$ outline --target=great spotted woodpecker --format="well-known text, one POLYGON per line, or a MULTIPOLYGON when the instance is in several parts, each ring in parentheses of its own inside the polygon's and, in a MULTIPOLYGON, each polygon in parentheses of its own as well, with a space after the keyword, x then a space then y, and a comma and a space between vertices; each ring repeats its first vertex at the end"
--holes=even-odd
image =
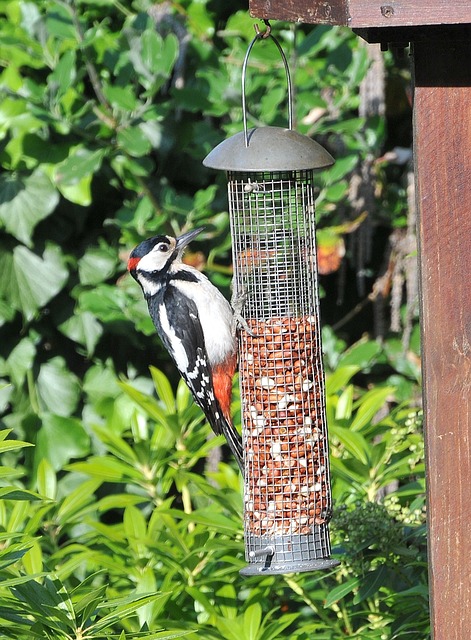
POLYGON ((234 320, 231 306, 218 289, 201 272, 182 262, 183 251, 192 239, 204 229, 197 228, 176 238, 159 235, 144 241, 131 252, 128 262, 128 270, 141 287, 148 305, 148 310, 162 342, 191 391, 196 402, 203 411, 214 432, 225 436, 242 472, 243 468, 243 451, 241 437, 233 426, 230 411, 233 378, 237 364, 237 344, 233 330, 234 320))

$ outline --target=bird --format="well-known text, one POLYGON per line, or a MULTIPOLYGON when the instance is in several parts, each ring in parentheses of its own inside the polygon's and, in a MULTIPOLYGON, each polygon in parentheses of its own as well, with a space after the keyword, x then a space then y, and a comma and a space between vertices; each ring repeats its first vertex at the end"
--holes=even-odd
POLYGON ((201 408, 216 435, 224 435, 242 473, 244 469, 242 439, 233 424, 230 410, 233 377, 237 368, 237 340, 234 330, 234 314, 230 303, 205 275, 193 267, 184 263, 182 259, 185 248, 205 227, 199 227, 175 238, 168 235, 157 235, 145 240, 131 251, 128 261, 128 271, 141 287, 147 304, 149 313, 160 339, 189 388, 197 405, 201 408))

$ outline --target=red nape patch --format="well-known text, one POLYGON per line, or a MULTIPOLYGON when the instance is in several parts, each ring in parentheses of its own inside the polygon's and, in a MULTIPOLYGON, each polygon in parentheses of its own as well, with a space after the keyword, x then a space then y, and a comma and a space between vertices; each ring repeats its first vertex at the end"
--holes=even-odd
POLYGON ((128 260, 128 264, 127 267, 129 271, 134 270, 135 270, 140 260, 140 258, 131 258, 128 260))

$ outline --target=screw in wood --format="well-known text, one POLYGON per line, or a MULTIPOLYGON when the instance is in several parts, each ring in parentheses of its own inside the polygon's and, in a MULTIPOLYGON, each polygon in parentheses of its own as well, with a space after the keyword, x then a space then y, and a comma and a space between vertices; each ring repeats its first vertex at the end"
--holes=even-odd
POLYGON ((380 7, 380 8, 382 16, 386 18, 391 18, 394 14, 394 10, 393 6, 389 5, 384 5, 380 7))

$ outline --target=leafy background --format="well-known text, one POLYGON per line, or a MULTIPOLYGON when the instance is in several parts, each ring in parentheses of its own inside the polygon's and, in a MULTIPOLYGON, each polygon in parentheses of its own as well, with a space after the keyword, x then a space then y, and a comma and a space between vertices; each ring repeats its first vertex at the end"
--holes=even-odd
MULTIPOLYGON (((210 432, 155 336, 140 291, 124 270, 130 248, 158 230, 176 234, 204 222, 206 231, 187 258, 228 294, 231 276, 230 243, 224 176, 205 169, 200 161, 219 141, 241 130, 240 74, 243 57, 254 32, 245 2, 220 3, 207 0, 164 2, 101 0, 0 1, 0 460, 0 638, 102 639, 200 637, 208 639, 407 638, 422 640, 428 636, 419 343, 412 278, 411 214, 407 198, 410 170, 391 149, 410 146, 407 65, 388 53, 383 59, 387 81, 383 112, 366 109, 363 88, 374 64, 369 49, 347 30, 320 26, 276 25, 276 33, 288 55, 294 78, 296 129, 317 139, 338 159, 333 169, 320 173, 317 205, 328 410, 335 512, 331 535, 341 566, 332 572, 242 579, 243 554, 241 481, 235 465, 210 432)), ((248 90, 251 124, 285 125, 285 81, 277 52, 267 44, 256 46, 250 60, 248 90)), ((239 417, 238 384, 234 384, 234 416, 239 417)))

